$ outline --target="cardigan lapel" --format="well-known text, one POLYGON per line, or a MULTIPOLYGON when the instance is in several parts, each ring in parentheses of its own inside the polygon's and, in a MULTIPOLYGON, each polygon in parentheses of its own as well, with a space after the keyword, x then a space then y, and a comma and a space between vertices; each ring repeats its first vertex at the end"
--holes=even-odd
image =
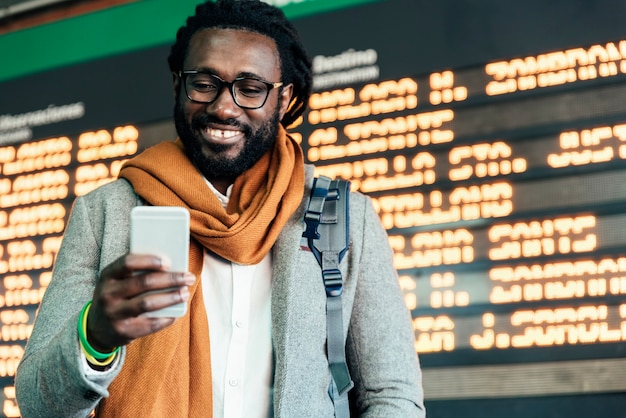
POLYGON ((279 236, 272 250, 272 262, 273 268, 271 305, 272 315, 272 338, 274 350, 275 365, 274 380, 274 411, 279 411, 283 409, 285 385, 290 379, 289 373, 293 370, 288 363, 290 349, 294 349, 290 343, 290 336, 298 331, 292 319, 294 315, 298 315, 302 307, 302 295, 297 293, 298 287, 296 283, 300 278, 297 270, 301 239, 304 228, 304 213, 308 203, 313 174, 311 167, 305 165, 305 189, 302 203, 288 222, 279 236))

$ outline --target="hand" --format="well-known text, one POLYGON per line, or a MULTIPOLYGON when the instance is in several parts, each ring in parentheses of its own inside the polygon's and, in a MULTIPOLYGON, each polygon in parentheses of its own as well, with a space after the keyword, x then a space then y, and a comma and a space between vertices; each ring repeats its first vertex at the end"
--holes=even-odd
POLYGON ((104 268, 95 289, 87 322, 87 337, 91 345, 97 350, 105 353, 117 346, 125 345, 135 339, 161 330, 172 324, 176 318, 148 317, 142 314, 187 301, 189 297, 189 286, 195 282, 195 276, 191 273, 171 273, 166 271, 169 267, 167 260, 151 255, 126 254, 104 268), (148 294, 145 292, 159 290, 161 292, 148 294))

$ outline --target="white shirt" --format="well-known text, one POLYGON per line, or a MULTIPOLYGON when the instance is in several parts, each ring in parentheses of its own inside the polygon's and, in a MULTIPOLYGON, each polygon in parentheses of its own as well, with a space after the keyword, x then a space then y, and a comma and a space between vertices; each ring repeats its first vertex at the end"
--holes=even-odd
MULTIPOLYGON (((213 395, 213 416, 228 418, 264 418, 273 416, 272 407, 273 371, 274 367, 271 337, 271 286, 272 268, 271 255, 267 255, 259 264, 247 266, 235 264, 205 250, 203 267, 201 275, 204 301, 209 323, 213 395)), ((223 195, 208 183, 224 207, 227 205, 232 187, 227 190, 227 196, 223 195)))
POLYGON ((213 417, 238 418, 266 417, 271 416, 271 398, 273 367, 270 300, 271 282, 271 256, 266 256, 258 265, 246 266, 238 265, 205 252, 202 274, 203 295, 209 323, 213 396, 213 417))

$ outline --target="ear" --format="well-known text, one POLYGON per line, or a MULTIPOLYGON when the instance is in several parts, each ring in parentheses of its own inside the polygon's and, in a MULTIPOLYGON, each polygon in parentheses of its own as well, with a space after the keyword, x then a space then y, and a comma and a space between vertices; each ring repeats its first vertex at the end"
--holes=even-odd
POLYGON ((292 98, 293 92, 293 84, 289 84, 283 87, 279 97, 279 115, 281 120, 289 107, 292 98))

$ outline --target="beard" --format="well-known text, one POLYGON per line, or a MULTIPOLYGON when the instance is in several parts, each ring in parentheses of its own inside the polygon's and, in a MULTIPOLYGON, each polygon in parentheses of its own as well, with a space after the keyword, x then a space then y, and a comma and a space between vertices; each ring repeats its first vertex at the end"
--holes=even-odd
POLYGON ((187 156, 200 172, 208 179, 228 179, 232 181, 255 164, 275 143, 278 132, 278 126, 280 121, 278 104, 271 117, 255 131, 249 126, 242 124, 234 119, 221 120, 206 113, 194 116, 189 124, 185 118, 182 104, 177 99, 174 111, 174 119, 177 132, 184 146, 187 156), (235 127, 242 130, 244 134, 244 143, 240 153, 233 157, 227 156, 227 151, 231 149, 232 145, 208 143, 198 134, 194 133, 203 129, 212 122, 235 127), (203 151, 203 146, 208 146, 213 153, 207 156, 203 151))

